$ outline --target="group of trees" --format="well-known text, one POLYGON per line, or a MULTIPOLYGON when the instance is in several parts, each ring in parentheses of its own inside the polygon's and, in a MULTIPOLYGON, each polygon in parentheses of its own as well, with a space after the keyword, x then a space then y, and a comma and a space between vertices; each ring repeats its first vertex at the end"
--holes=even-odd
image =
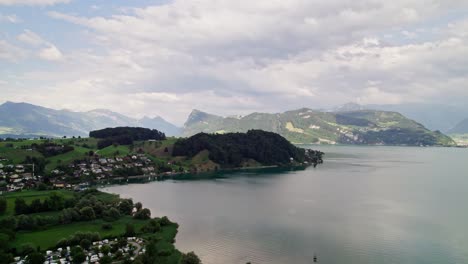
POLYGON ((99 130, 91 131, 89 135, 91 137, 100 139, 97 144, 97 148, 101 149, 114 144, 125 145, 131 145, 134 141, 155 139, 153 140, 165 140, 166 138, 164 133, 154 129, 143 128, 139 127, 118 127, 114 128, 108 128, 99 130))
MULTIPOLYGON (((106 254, 110 252, 115 253, 114 258, 127 263, 118 250, 126 243, 126 237, 144 234, 148 237, 154 237, 153 244, 156 250, 151 253, 151 245, 145 245, 150 252, 139 256, 136 261, 147 263, 155 263, 159 260, 169 257, 178 252, 173 245, 167 247, 165 243, 163 247, 156 243, 161 240, 161 235, 155 235, 165 227, 174 224, 166 217, 152 219, 150 210, 138 202, 134 204, 131 199, 125 199, 104 197, 96 190, 89 190, 80 193, 76 193, 71 197, 66 197, 57 192, 51 192, 48 197, 27 202, 20 197, 15 200, 15 215, 11 215, 0 218, 0 263, 13 263, 13 256, 17 255, 28 256, 27 263, 44 263, 45 259, 41 249, 27 243, 17 248, 10 248, 11 242, 15 239, 17 231, 26 230, 46 229, 53 225, 66 224, 77 221, 87 221, 100 218, 108 222, 103 224, 102 228, 112 229, 111 222, 119 219, 124 215, 133 216, 134 219, 148 220, 139 229, 132 223, 126 224, 125 231, 116 238, 121 237, 116 244, 100 249, 101 253, 105 251, 106 258, 100 259, 100 263, 111 263, 113 259, 106 254), (42 210, 54 210, 59 212, 58 214, 44 215, 33 214, 42 210), (154 258, 144 258, 150 256, 154 258)), ((93 247, 92 242, 103 239, 97 232, 76 232, 75 234, 60 240, 56 246, 63 248, 70 246, 72 248, 70 254, 73 259, 73 263, 80 263, 85 261, 85 250, 89 250, 93 247)), ((193 263, 200 263, 198 257, 192 253, 182 255, 180 263, 188 264, 193 263)), ((0 213, 6 211, 8 203, 6 199, 0 197, 0 213)), ((174 243, 175 239, 167 242, 174 243)))
POLYGON ((293 145, 283 137, 275 133, 258 130, 251 130, 246 133, 208 134, 204 133, 200 133, 186 139, 181 139, 176 142, 173 149, 173 156, 184 156, 193 157, 204 149, 209 151, 209 158, 223 167, 239 167, 245 160, 252 159, 257 161, 265 165, 280 165, 290 163, 291 158, 298 162, 302 162, 306 160, 305 150, 297 147, 293 145))
POLYGON ((64 209, 64 208, 73 206, 76 202, 75 198, 65 199, 64 196, 56 192, 52 192, 49 196, 42 201, 39 198, 32 200, 29 206, 24 199, 20 197, 15 199, 15 214, 17 215, 35 213, 51 211, 56 211, 64 209))
POLYGON ((66 153, 74 150, 74 147, 68 144, 64 145, 60 145, 49 141, 47 141, 41 144, 34 143, 30 146, 42 154, 46 157, 49 157, 58 155, 66 153))

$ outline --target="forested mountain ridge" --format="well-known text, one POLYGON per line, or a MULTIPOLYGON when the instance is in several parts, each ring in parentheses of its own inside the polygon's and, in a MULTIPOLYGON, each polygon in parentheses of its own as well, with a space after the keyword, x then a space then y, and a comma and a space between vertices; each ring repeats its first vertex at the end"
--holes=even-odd
POLYGON ((439 132, 433 132, 427 129, 422 125, 396 112, 369 110, 327 112, 305 108, 281 113, 253 113, 240 118, 228 117, 222 117, 205 113, 198 110, 193 111, 183 128, 183 136, 189 136, 200 132, 211 133, 246 132, 252 129, 259 129, 277 133, 294 143, 358 144, 365 145, 435 145, 450 146, 456 144, 451 138, 439 132))

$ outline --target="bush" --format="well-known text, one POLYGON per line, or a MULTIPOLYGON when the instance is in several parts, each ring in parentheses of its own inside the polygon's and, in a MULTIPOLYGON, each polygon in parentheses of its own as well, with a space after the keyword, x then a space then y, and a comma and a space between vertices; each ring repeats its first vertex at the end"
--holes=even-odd
POLYGON ((32 230, 36 228, 37 226, 36 220, 35 218, 28 215, 19 215, 17 219, 18 223, 17 224, 17 229, 20 230, 32 230))
POLYGON ((113 207, 107 210, 103 211, 103 219, 106 221, 110 222, 118 220, 121 216, 120 211, 113 207))
POLYGON ((171 221, 169 220, 167 216, 163 216, 160 221, 160 225, 162 226, 166 226, 171 224, 171 221))
POLYGON ((1 197, 0 200, 0 214, 2 214, 6 211, 7 207, 7 200, 3 197, 1 197))
POLYGON ((151 218, 151 213, 149 209, 145 208, 135 213, 134 218, 137 219, 146 220, 151 218))
POLYGON ((15 213, 18 215, 22 214, 26 214, 29 213, 29 208, 24 199, 22 198, 16 198, 15 201, 15 213))
POLYGON ((56 245, 56 248, 63 248, 68 246, 69 244, 70 246, 70 242, 67 239, 63 238, 59 240, 56 245))
POLYGON ((88 250, 90 247, 92 243, 91 241, 87 239, 84 239, 80 241, 80 246, 84 249, 88 250))
POLYGON ((103 223, 105 224, 102 224, 101 228, 104 230, 111 230, 113 228, 112 224, 108 223, 103 223))
POLYGON ((133 201, 130 199, 122 199, 119 204, 119 206, 118 206, 121 213, 122 214, 127 215, 131 215, 133 210, 133 201))
POLYGON ((135 236, 136 233, 135 230, 134 226, 131 224, 127 223, 126 226, 126 230, 124 235, 127 237, 131 237, 135 236))
POLYGON ((38 252, 34 252, 29 254, 25 263, 28 264, 43 264, 45 261, 45 257, 42 253, 38 252))
POLYGON ((26 256, 30 254, 31 253, 35 252, 35 250, 34 245, 30 243, 25 243, 27 244, 22 244, 20 247, 20 253, 22 256, 26 256))
POLYGON ((100 257, 99 263, 104 264, 111 264, 112 262, 112 258, 106 255, 104 256, 101 258, 100 257))
POLYGON ((159 231, 160 231, 161 227, 159 223, 159 222, 154 219, 152 219, 145 225, 141 228, 141 231, 144 233, 155 233, 159 231))
POLYGON ((88 207, 83 207, 80 211, 81 219, 86 221, 90 220, 94 220, 96 217, 95 213, 92 207, 86 206, 88 207))

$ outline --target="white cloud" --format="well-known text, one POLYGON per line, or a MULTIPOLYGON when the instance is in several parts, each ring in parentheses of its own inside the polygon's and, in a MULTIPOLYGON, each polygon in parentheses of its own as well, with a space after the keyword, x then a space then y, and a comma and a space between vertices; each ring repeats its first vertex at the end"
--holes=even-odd
POLYGON ((451 12, 468 8, 467 1, 446 1, 404 0, 382 1, 371 0, 355 1, 336 0, 322 1, 298 0, 285 1, 267 0, 248 1, 174 0, 162 5, 134 8, 108 16, 97 16, 50 12, 49 17, 82 26, 89 41, 78 50, 67 52, 66 61, 58 48, 25 31, 19 40, 42 48, 40 58, 62 61, 61 69, 49 72, 29 72, 22 77, 35 87, 38 79, 54 96, 40 99, 55 105, 62 102, 80 107, 104 107, 134 115, 161 115, 181 123, 191 108, 199 108, 221 114, 246 113, 250 111, 277 111, 302 107, 321 107, 358 100, 371 103, 389 103, 459 99, 468 97, 466 86, 468 62, 464 58, 468 57, 468 20, 451 16, 451 12), (437 31, 433 30, 435 18, 445 18, 451 25, 440 24, 437 31), (106 93, 112 99, 101 100, 98 95, 106 93), (128 101, 128 107, 121 108, 128 101))
POLYGON ((63 59, 63 55, 59 49, 55 46, 53 45, 51 45, 39 51, 39 57, 45 60, 54 61, 59 61, 63 59))
POLYGON ((37 34, 31 31, 32 30, 25 29, 23 33, 17 36, 17 38, 18 40, 33 46, 39 46, 48 43, 44 39, 37 34))
POLYGON ((16 23, 20 23, 21 21, 22 20, 15 15, 16 14, 4 15, 0 13, 0 22, 6 22, 16 24, 16 23))
POLYGON ((13 62, 17 62, 23 59, 27 56, 27 51, 18 47, 15 46, 3 40, 0 40, 0 60, 7 60, 13 62))
POLYGON ((49 5, 53 5, 61 3, 68 3, 72 0, 0 0, 0 5, 5 5, 9 6, 14 5, 25 5, 32 6, 37 5, 42 6, 49 5))

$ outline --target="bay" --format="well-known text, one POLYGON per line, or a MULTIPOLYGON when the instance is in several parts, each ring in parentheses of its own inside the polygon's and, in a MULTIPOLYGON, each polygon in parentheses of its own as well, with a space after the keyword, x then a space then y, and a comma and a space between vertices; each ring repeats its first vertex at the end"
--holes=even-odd
POLYGON ((179 178, 143 184, 134 184, 104 187, 105 191, 119 194, 123 197, 130 197, 151 209, 153 216, 167 216, 180 224, 176 246, 183 251, 195 251, 205 264, 226 263, 312 263, 316 253, 319 263, 349 263, 353 264, 376 263, 468 263, 468 149, 443 148, 326 146, 309 146, 325 152, 325 164, 303 170, 272 170, 248 171, 179 178))

